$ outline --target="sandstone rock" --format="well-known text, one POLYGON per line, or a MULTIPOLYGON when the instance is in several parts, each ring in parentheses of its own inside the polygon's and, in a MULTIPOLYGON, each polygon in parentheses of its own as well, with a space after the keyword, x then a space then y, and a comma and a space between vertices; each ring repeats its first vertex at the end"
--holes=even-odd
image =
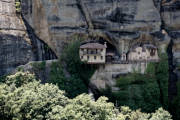
POLYGON ((38 79, 41 80, 42 83, 46 83, 49 79, 51 68, 52 63, 57 62, 57 60, 47 60, 45 61, 33 61, 26 63, 28 64, 18 66, 13 72, 14 73, 18 72, 20 70, 24 72, 28 72, 27 71, 33 74, 35 74, 38 79), (43 63, 43 67, 42 65, 43 63))
MULTIPOLYGON (((156 45, 166 53, 165 49, 171 40, 175 43, 172 48, 174 64, 179 64, 180 60, 180 55, 179 53, 180 49, 179 45, 180 35, 180 13, 179 8, 180 4, 180 0, 172 0, 176 2, 168 1, 162 4, 160 0, 87 0, 22 0, 22 9, 23 19, 19 16, 16 15, 15 10, 14 0, 0 0, 0 36, 1 40, 0 51, 0 58, 1 64, 0 75, 12 70, 17 66, 32 60, 46 60, 46 56, 52 56, 47 58, 54 58, 53 51, 59 58, 62 53, 64 46, 72 40, 74 35, 79 34, 83 36, 99 38, 107 41, 114 46, 119 53, 123 51, 128 51, 130 47, 137 43, 152 43, 156 45), (46 49, 46 43, 51 49, 48 55, 46 49), (167 32, 163 32, 164 29, 167 32), (24 24, 25 21, 26 27, 24 24)), ((106 65, 104 72, 101 67, 97 70, 92 79, 92 83, 97 84, 99 88, 104 88, 105 85, 114 85, 112 74, 123 71, 119 69, 122 65, 117 68, 112 65, 106 65)), ((130 70, 122 72, 130 72, 130 70)))
POLYGON ((0 0, 0 76, 6 74, 10 72, 18 66, 24 64, 26 64, 28 61, 33 60, 33 54, 32 49, 31 42, 27 35, 25 26, 21 17, 16 15, 15 2, 14 0, 0 0))
POLYGON ((7 74, 13 71, 17 66, 25 64, 30 61, 37 60, 42 60, 53 59, 57 57, 53 54, 53 53, 44 42, 40 41, 40 39, 33 34, 33 30, 24 24, 24 21, 20 14, 17 14, 16 11, 15 4, 15 0, 0 0, 0 76, 3 75, 7 74), (25 28, 28 27, 27 29, 25 28))
POLYGON ((102 0, 60 0, 62 1, 54 0, 55 1, 48 0, 37 0, 32 2, 32 0, 23 1, 23 14, 25 18, 31 26, 35 29, 35 33, 46 43, 55 51, 56 55, 59 56, 62 54, 62 49, 64 44, 68 43, 70 38, 75 34, 81 33, 82 34, 88 34, 93 36, 107 38, 106 40, 110 40, 120 53, 122 51, 121 44, 124 40, 127 45, 131 40, 136 39, 145 33, 151 33, 159 31, 161 23, 160 14, 158 10, 155 6, 153 0, 132 0, 120 1, 114 0, 110 1, 102 0))
POLYGON ((180 21, 179 23, 180 19, 180 1, 178 0, 175 2, 171 2, 173 3, 163 5, 162 8, 161 12, 162 16, 162 20, 163 20, 165 24, 165 28, 172 31, 180 30, 180 21))

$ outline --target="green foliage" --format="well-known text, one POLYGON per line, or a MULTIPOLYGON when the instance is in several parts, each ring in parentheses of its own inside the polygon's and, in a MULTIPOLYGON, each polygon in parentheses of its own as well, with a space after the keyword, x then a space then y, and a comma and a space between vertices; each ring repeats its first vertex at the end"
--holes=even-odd
POLYGON ((7 76, 5 74, 4 76, 0 76, 0 83, 5 83, 6 79, 7 76))
POLYGON ((51 69, 50 78, 49 82, 55 84, 56 84, 60 87, 59 88, 66 91, 68 97, 72 98, 78 95, 83 93, 87 93, 88 91, 89 80, 93 74, 95 70, 95 68, 86 64, 82 63, 79 57, 79 51, 80 41, 81 41, 78 37, 77 40, 76 40, 67 46, 64 51, 61 59, 57 62, 52 64, 51 69), (64 74, 65 68, 70 75, 69 79, 68 77, 67 79, 65 73, 64 74))
POLYGON ((67 65, 67 69, 69 73, 78 77, 83 80, 86 84, 87 86, 89 82, 89 80, 95 71, 95 67, 92 66, 84 63, 82 62, 81 61, 79 55, 79 51, 80 43, 81 39, 80 38, 76 38, 78 39, 76 40, 70 44, 68 46, 64 51, 64 53, 62 57, 62 61, 66 61, 65 62, 67 65))
POLYGON ((21 12, 21 2, 20 1, 16 1, 15 4, 16 8, 16 12, 19 13, 21 12))
POLYGON ((151 115, 153 116, 149 119, 152 120, 173 120, 171 119, 172 117, 166 110, 165 112, 162 108, 158 108, 160 109, 156 110, 156 112, 151 115))
POLYGON ((175 120, 179 120, 180 118, 180 108, 179 110, 180 106, 180 81, 179 81, 176 83, 177 87, 177 95, 172 102, 170 106, 171 111, 174 111, 172 112, 173 118, 175 120))
POLYGON ((162 92, 161 94, 162 98, 162 103, 164 108, 167 109, 168 109, 168 87, 169 71, 168 62, 168 58, 167 54, 163 53, 165 54, 160 54, 160 61, 157 65, 156 70, 156 78, 159 84, 159 87, 162 92))
POLYGON ((147 66, 145 73, 149 75, 154 76, 156 72, 156 67, 155 63, 149 63, 147 66))
POLYGON ((139 73, 135 72, 133 73, 128 75, 124 77, 121 77, 117 79, 116 84, 119 88, 120 87, 132 84, 143 84, 145 81, 144 77, 142 77, 144 76, 139 73))
POLYGON ((58 87, 50 84, 47 84, 43 85, 38 82, 34 81, 36 82, 31 82, 24 85, 18 88, 14 87, 13 85, 9 86, 5 85, 0 85, 0 100, 1 100, 0 104, 1 104, 0 108, 0 112, 1 116, 4 116, 4 118, 9 118, 16 120, 25 120, 23 119, 30 120, 41 120, 45 119, 47 113, 52 110, 52 108, 56 106, 57 105, 61 106, 65 106, 68 101, 68 99, 62 94, 65 94, 61 91, 60 91, 58 87))
POLYGON ((111 90, 110 89, 102 91, 102 95, 103 95, 107 96, 110 100, 112 102, 116 103, 117 106, 121 106, 124 105, 128 106, 133 109, 137 109, 141 107, 142 111, 148 112, 152 112, 161 106, 166 109, 168 108, 168 64, 167 55, 165 54, 161 54, 160 57, 161 58, 159 63, 149 63, 145 72, 145 74, 141 74, 138 72, 134 71, 134 73, 129 74, 125 76, 122 76, 116 80, 116 85, 120 90, 116 92, 111 92, 111 90))
POLYGON ((46 67, 46 61, 41 61, 43 62, 36 62, 31 64, 34 70, 37 71, 44 70, 46 67))
POLYGON ((152 82, 150 81, 149 83, 139 84, 130 84, 126 86, 121 86, 119 91, 115 92, 111 92, 110 90, 106 91, 107 90, 103 91, 103 95, 107 96, 110 100, 110 101, 114 103, 118 106, 120 106, 124 105, 128 106, 133 109, 137 109, 140 108, 143 110, 141 111, 152 112, 156 109, 160 107, 161 107, 160 98, 160 92, 157 84, 156 81, 152 82))
POLYGON ((16 74, 7 76, 6 78, 5 76, 5 82, 8 86, 9 85, 13 84, 17 87, 23 86, 21 85, 31 82, 36 80, 34 79, 36 79, 34 75, 29 73, 30 72, 17 72, 16 74))
MULTIPOLYGON (((171 115, 166 111, 161 108, 154 113, 148 113, 150 114, 139 112, 141 110, 133 111, 127 107, 121 107, 120 111, 114 107, 113 103, 108 103, 106 97, 100 97, 97 101, 91 100, 91 96, 84 94, 80 95, 73 99, 70 99, 64 96, 64 92, 60 90, 57 86, 50 84, 40 84, 37 80, 32 82, 27 82, 22 85, 17 87, 13 84, 0 84, 0 118, 4 120, 11 120, 9 119, 18 120, 43 120, 47 119, 52 120, 105 120, 128 120, 126 119, 135 120, 139 119, 144 120, 171 120, 171 115)), ((33 74, 26 73, 23 79, 28 78, 32 78, 33 74)), ((8 77, 9 79, 13 76, 19 76, 17 72, 16 74, 8 77)), ((15 83, 16 79, 15 80, 10 83, 15 83)))
POLYGON ((165 111, 161 108, 158 109, 158 111, 157 109, 155 113, 147 114, 148 113, 143 113, 139 110, 133 111, 130 109, 128 108, 130 107, 123 107, 125 106, 121 107, 120 111, 120 115, 119 113, 117 120, 172 120, 171 118, 172 116, 166 111, 165 111))
POLYGON ((49 119, 54 120, 90 120, 111 120, 116 118, 116 112, 118 112, 119 111, 115 109, 113 104, 111 103, 107 103, 107 98, 103 97, 99 98, 97 101, 93 101, 89 95, 81 94, 83 95, 80 95, 75 98, 70 100, 70 103, 66 105, 64 109, 62 110, 56 111, 61 108, 58 106, 53 109, 52 112, 49 113, 49 119))
POLYGON ((71 98, 72 98, 80 94, 87 92, 87 88, 81 79, 80 80, 77 76, 73 76, 73 74, 70 78, 66 78, 63 71, 64 68, 62 66, 60 61, 58 62, 56 62, 52 63, 51 67, 50 78, 49 82, 55 84, 57 84, 61 90, 65 90, 67 94, 65 95, 67 96, 71 98))

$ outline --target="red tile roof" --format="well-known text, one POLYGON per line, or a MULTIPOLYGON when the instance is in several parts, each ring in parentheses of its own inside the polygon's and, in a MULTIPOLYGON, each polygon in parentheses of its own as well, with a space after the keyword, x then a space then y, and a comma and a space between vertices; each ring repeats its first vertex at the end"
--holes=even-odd
POLYGON ((86 43, 88 44, 81 45, 80 48, 82 49, 86 48, 93 49, 102 49, 106 48, 106 46, 98 43, 86 43))

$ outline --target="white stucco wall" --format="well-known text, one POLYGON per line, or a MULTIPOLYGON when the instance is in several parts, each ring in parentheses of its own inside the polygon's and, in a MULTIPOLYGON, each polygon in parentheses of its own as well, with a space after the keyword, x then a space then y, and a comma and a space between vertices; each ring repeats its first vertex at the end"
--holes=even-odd
POLYGON ((133 52, 133 51, 128 54, 128 60, 158 60, 159 59, 157 50, 155 51, 155 55, 153 56, 151 56, 149 50, 147 49, 146 48, 144 52, 142 51, 142 47, 138 47, 134 50, 137 52, 133 52))
MULTIPOLYGON (((87 63, 93 63, 91 64, 95 63, 93 64, 98 63, 105 63, 106 59, 105 57, 106 53, 106 49, 105 48, 101 51, 102 50, 98 49, 98 53, 100 52, 100 54, 87 54, 83 54, 83 51, 81 51, 81 48, 79 52, 81 61, 87 61, 87 63), (94 59, 94 56, 96 56, 96 59, 94 59), (104 59, 101 59, 101 55, 103 58, 104 59), (89 60, 88 58, 89 55, 89 60), (83 59, 82 57, 83 55, 83 59)), ((87 49, 84 49, 84 52, 87 52, 87 49)))

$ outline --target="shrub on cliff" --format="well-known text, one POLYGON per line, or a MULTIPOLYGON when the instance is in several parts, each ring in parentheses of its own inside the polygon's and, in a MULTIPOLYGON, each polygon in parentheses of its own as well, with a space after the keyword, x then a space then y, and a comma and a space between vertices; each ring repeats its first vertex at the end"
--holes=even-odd
POLYGON ((129 106, 132 109, 137 109, 141 107, 142 111, 148 112, 152 112, 156 110, 157 108, 162 107, 166 109, 168 108, 168 62, 167 55, 165 54, 160 54, 160 59, 159 63, 149 63, 145 72, 145 74, 141 74, 135 71, 134 73, 129 74, 125 76, 121 76, 121 77, 117 79, 117 85, 120 89, 120 91, 114 92, 113 93, 110 89, 108 90, 103 90, 102 95, 109 97, 110 101, 114 103, 118 106, 125 105, 129 106))
POLYGON ((160 54, 160 60, 158 64, 156 66, 156 80, 157 80, 159 84, 159 88, 162 93, 161 94, 161 98, 162 96, 161 101, 162 103, 164 108, 167 109, 168 109, 168 87, 169 71, 168 58, 167 54, 163 53, 165 54, 160 54))
POLYGON ((88 90, 89 80, 93 74, 95 70, 95 68, 86 64, 82 63, 80 59, 79 54, 80 38, 75 38, 75 41, 70 43, 64 50, 61 59, 57 62, 52 64, 51 67, 50 78, 49 82, 58 85, 60 89, 65 90, 67 94, 66 95, 71 98, 83 93, 88 93, 88 90), (69 77, 67 79, 67 73, 64 73, 65 71, 69 73, 69 77))
MULTIPOLYGON (((160 100, 160 92, 158 84, 156 80, 155 75, 152 71, 148 71, 147 70, 148 74, 144 74, 136 73, 128 74, 127 76, 121 77, 118 79, 117 80, 117 85, 121 90, 117 92, 114 92, 112 93, 113 97, 111 100, 115 102, 119 105, 126 105, 133 109, 137 109, 140 108, 144 111, 148 112, 152 112, 156 109, 162 106, 160 100)), ((151 67, 153 66, 151 65, 150 65, 151 67)))
POLYGON ((67 66, 68 67, 66 67, 69 73, 78 77, 87 85, 89 84, 89 80, 93 74, 95 70, 95 67, 93 67, 87 64, 84 64, 84 62, 81 62, 79 55, 79 52, 80 42, 83 41, 79 39, 81 38, 76 38, 76 40, 68 45, 66 49, 65 47, 64 53, 61 60, 64 61, 67 66))
POLYGON ((58 86, 61 90, 65 90, 66 92, 66 96, 70 98, 72 98, 80 94, 85 93, 87 92, 87 88, 82 80, 78 77, 74 75, 70 75, 72 76, 68 78, 66 78, 63 70, 64 69, 60 61, 58 62, 53 62, 51 66, 50 77, 49 83, 52 83, 58 85, 58 86))

